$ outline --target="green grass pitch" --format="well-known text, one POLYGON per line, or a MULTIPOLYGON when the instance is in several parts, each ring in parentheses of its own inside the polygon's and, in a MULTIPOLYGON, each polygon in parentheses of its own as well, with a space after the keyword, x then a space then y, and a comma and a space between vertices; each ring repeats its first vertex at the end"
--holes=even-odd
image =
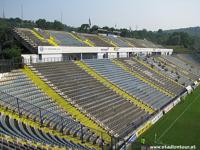
POLYGON ((194 90, 190 95, 186 96, 185 100, 182 101, 169 112, 162 117, 158 122, 142 135, 140 137, 137 141, 140 141, 142 137, 145 138, 145 143, 151 145, 196 145, 196 149, 200 149, 200 86, 194 90))

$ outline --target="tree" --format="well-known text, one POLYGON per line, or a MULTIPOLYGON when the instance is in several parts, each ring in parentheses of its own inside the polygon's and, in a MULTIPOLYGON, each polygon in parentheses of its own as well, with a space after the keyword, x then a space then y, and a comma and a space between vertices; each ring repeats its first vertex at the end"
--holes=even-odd
POLYGON ((45 19, 40 19, 36 21, 36 23, 37 27, 43 29, 47 29, 47 23, 45 19))
POLYGON ((101 29, 108 30, 109 30, 109 27, 105 26, 101 29))
POLYGON ((194 44, 194 38, 190 37, 187 33, 181 32, 174 32, 174 33, 170 35, 166 43, 168 45, 177 45, 182 46, 186 48, 191 48, 194 44))
POLYGON ((3 51, 4 58, 7 59, 9 59, 16 58, 14 59, 19 58, 21 57, 21 51, 22 51, 19 47, 15 46, 14 46, 10 48, 5 48, 3 51))
POLYGON ((100 28, 96 25, 93 25, 91 29, 90 28, 90 33, 97 33, 97 30, 100 28))
POLYGON ((108 30, 112 33, 112 32, 116 30, 112 27, 108 30))
POLYGON ((11 30, 11 25, 7 22, 2 20, 1 22, 0 20, 0 54, 2 58, 3 56, 3 49, 7 46, 11 44, 12 44, 13 40, 11 30))
POLYGON ((89 24, 83 24, 80 26, 78 31, 84 33, 88 33, 88 32, 90 28, 89 24))
POLYGON ((163 32, 162 28, 161 30, 160 28, 157 32, 158 34, 162 34, 163 32))
POLYGON ((173 34, 171 35, 170 35, 167 41, 167 44, 170 45, 180 45, 181 41, 181 36, 178 34, 173 34))
POLYGON ((186 48, 191 48, 194 43, 194 39, 187 34, 187 33, 182 32, 180 33, 181 37, 181 45, 182 45, 186 48))
POLYGON ((131 32, 128 30, 124 28, 125 29, 120 29, 121 33, 120 35, 123 37, 131 37, 131 32))
POLYGON ((64 30, 64 25, 60 22, 56 20, 55 20, 53 24, 54 29, 57 30, 64 30))

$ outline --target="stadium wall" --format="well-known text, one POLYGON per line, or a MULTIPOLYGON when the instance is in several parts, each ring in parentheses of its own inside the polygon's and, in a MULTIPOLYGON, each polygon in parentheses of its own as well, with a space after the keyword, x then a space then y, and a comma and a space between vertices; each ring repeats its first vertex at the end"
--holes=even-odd
POLYGON ((52 46, 39 46, 38 49, 38 54, 50 54, 55 53, 53 54, 61 53, 59 54, 68 53, 132 53, 141 53, 145 54, 160 53, 163 55, 171 55, 173 51, 173 49, 168 49, 150 48, 139 48, 121 47, 76 47, 58 46, 60 47, 52 46))
POLYGON ((113 47, 76 47, 56 46, 40 46, 39 45, 37 54, 35 55, 29 54, 31 55, 22 55, 23 58, 25 63, 30 63, 30 61, 34 63, 39 62, 60 61, 67 58, 67 59, 75 57, 78 59, 82 59, 83 57, 83 55, 90 54, 95 54, 97 59, 110 58, 108 59, 117 58, 121 58, 128 57, 134 54, 139 55, 150 55, 152 54, 171 55, 173 51, 173 49, 163 49, 145 48, 141 48, 119 47, 121 48, 113 47))

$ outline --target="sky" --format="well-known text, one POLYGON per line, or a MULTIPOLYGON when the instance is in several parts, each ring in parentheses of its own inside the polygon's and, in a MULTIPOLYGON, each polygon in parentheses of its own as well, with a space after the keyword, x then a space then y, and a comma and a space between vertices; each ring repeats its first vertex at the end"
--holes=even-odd
POLYGON ((84 23, 88 23, 90 17, 92 25, 97 25, 101 27, 105 26, 121 28, 130 28, 130 26, 132 30, 138 29, 137 30, 145 29, 155 31, 159 29, 164 29, 162 30, 189 27, 200 26, 200 0, 0 0, 0 17, 4 16, 3 15, 3 9, 6 18, 13 18, 17 17, 21 18, 21 8, 23 8, 23 19, 30 20, 36 20, 40 18, 43 18, 49 21, 57 20, 61 21, 61 13, 62 15, 62 23, 72 26, 77 27, 84 23))

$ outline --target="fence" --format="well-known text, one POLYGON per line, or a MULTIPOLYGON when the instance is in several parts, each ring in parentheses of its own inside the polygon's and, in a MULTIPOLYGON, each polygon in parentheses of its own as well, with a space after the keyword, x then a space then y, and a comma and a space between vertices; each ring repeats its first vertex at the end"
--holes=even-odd
MULTIPOLYGON (((38 63, 53 62, 67 62, 77 60, 81 60, 81 59, 80 58, 72 59, 68 57, 47 57, 45 58, 41 58, 43 59, 37 58, 26 58, 23 60, 23 64, 27 64, 38 63)), ((92 59, 99 59, 97 58, 83 58, 82 60, 83 60, 92 59)), ((98 58, 101 59, 109 59, 107 58, 98 58)), ((112 59, 111 57, 110 59, 112 59)))
MULTIPOLYGON (((39 122, 40 126, 43 127, 50 127, 50 125, 56 127, 55 130, 62 133, 64 136, 65 134, 65 132, 63 130, 65 126, 64 125, 65 122, 71 122, 71 123, 75 122, 75 121, 66 117, 60 116, 60 115, 49 111, 37 106, 25 101, 8 94, 4 92, 0 91, 0 105, 3 106, 3 107, 15 112, 20 117, 26 116, 27 117, 31 120, 35 122, 35 121, 39 122)), ((85 139, 84 138, 84 127, 82 124, 78 123, 77 129, 78 127, 81 131, 80 139, 82 143, 87 142, 89 142, 85 139)), ((113 146, 114 143, 110 142, 109 145, 104 145, 106 144, 102 143, 101 144, 102 149, 109 149, 107 148, 113 146)), ((102 141, 104 138, 104 134, 106 134, 102 132, 101 137, 102 141)), ((92 129, 93 131, 97 129, 92 129)), ((110 140, 113 141, 113 139, 110 140)), ((102 131, 97 131, 100 132, 102 131)))

